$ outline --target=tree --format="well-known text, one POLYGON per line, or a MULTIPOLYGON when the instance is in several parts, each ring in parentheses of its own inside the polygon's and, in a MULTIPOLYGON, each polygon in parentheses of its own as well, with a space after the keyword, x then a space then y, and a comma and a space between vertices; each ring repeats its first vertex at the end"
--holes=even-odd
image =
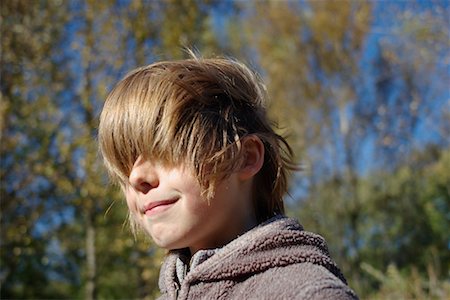
MULTIPOLYGON (((307 1, 301 2, 268 1, 246 6, 251 17, 247 24, 251 31, 249 39, 255 46, 272 102, 269 110, 290 135, 290 139, 299 158, 307 169, 296 178, 292 192, 301 196, 290 202, 293 214, 298 215, 306 227, 322 234, 330 241, 332 252, 351 280, 352 286, 359 291, 367 291, 366 280, 368 275, 358 271, 366 256, 365 251, 380 251, 366 247, 363 237, 368 235, 367 231, 376 227, 364 212, 370 202, 364 192, 367 186, 365 175, 377 170, 391 170, 381 177, 386 180, 401 165, 411 162, 412 155, 424 135, 418 132, 428 125, 434 135, 433 141, 443 149, 449 145, 444 142, 448 127, 442 126, 448 116, 448 108, 441 112, 437 107, 445 107, 446 89, 438 78, 448 78, 448 54, 442 49, 448 49, 448 21, 444 13, 449 10, 439 3, 417 9, 415 5, 405 5, 381 3, 307 1), (429 126, 432 118, 437 126, 429 126), (301 190, 294 188, 298 181, 301 190), (369 223, 374 227, 364 227, 369 223)), ((393 249, 402 267, 416 263, 410 258, 402 257, 398 248, 393 249)), ((420 209, 420 206, 412 206, 410 210, 420 209)), ((401 205, 408 206, 406 199, 401 205)))
POLYGON ((45 60, 47 54, 55 49, 55 38, 60 37, 65 10, 55 0, 42 3, 23 1, 3 1, 1 5, 1 28, 2 44, 1 67, 1 177, 1 243, 2 248, 1 257, 2 272, 1 276, 2 296, 8 298, 16 296, 27 298, 34 296, 41 297, 58 296, 59 291, 54 289, 45 274, 50 267, 46 246, 51 237, 44 232, 41 227, 36 226, 45 216, 50 206, 57 217, 47 224, 49 228, 64 220, 60 203, 52 191, 56 186, 45 179, 55 171, 52 167, 53 162, 46 155, 47 151, 51 151, 55 131, 61 118, 55 113, 55 107, 49 100, 50 95, 39 86, 46 85, 52 88, 52 97, 61 92, 61 87, 57 85, 58 75, 55 59, 45 60), (33 284, 49 287, 33 292, 26 287, 33 284), (41 122, 48 119, 48 123, 41 122))
MULTIPOLYGON (((151 62, 159 51, 174 54, 175 47, 183 54, 182 45, 161 42, 171 31, 161 31, 160 25, 174 26, 178 24, 173 17, 174 12, 182 15, 186 7, 177 2, 170 4, 134 1, 123 3, 108 1, 61 2, 48 0, 38 2, 16 1, 2 2, 2 25, 2 44, 2 147, 1 151, 2 233, 2 256, 2 297, 15 298, 143 298, 154 297, 158 291, 156 283, 162 252, 155 249, 148 240, 136 242, 123 225, 126 215, 126 206, 118 204, 122 196, 118 188, 108 188, 109 183, 97 151, 96 138, 97 119, 104 99, 112 84, 133 67, 151 62)), ((189 17, 178 32, 186 31, 195 43, 203 40, 208 26, 208 6, 193 1, 194 9, 190 8, 189 17)), ((197 47, 207 46, 207 41, 199 43, 197 47)))

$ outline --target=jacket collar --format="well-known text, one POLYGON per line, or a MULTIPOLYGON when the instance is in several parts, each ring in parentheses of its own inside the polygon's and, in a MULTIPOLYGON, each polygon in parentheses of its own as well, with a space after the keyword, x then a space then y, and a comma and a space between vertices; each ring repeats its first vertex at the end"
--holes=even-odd
POLYGON ((216 281, 246 276, 263 272, 271 268, 285 266, 298 263, 307 262, 323 266, 346 283, 342 274, 330 257, 325 240, 320 236, 310 232, 304 231, 302 226, 295 220, 282 216, 277 216, 252 229, 223 247, 218 249, 203 251, 191 258, 191 269, 179 282, 176 268, 177 262, 186 250, 176 250, 169 253, 161 269, 159 284, 161 292, 175 293, 180 284, 193 284, 199 281, 216 281))

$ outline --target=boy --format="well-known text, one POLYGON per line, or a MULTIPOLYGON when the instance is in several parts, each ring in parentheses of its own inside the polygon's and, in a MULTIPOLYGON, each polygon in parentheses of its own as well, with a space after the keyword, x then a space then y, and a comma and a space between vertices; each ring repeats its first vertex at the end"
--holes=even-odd
POLYGON ((194 59, 160 62, 133 71, 117 84, 106 100, 100 119, 99 144, 107 168, 114 179, 119 182, 125 194, 133 227, 142 229, 149 234, 157 245, 170 250, 161 269, 159 283, 162 299, 355 299, 356 295, 348 287, 342 274, 330 257, 324 240, 320 236, 307 232, 294 220, 285 217, 282 196, 286 192, 288 172, 295 169, 290 148, 285 139, 274 132, 266 116, 266 97, 262 83, 247 67, 240 63, 225 59, 194 59))

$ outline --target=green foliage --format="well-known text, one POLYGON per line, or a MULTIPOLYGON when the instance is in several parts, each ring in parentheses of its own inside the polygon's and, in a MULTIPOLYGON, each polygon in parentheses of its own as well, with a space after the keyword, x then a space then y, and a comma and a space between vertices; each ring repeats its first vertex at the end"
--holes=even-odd
MULTIPOLYGON (((384 279, 380 283, 380 278, 369 276, 378 273, 372 270, 384 270, 387 265, 394 265, 388 271, 388 278, 402 274, 415 274, 417 281, 431 271, 436 281, 448 279, 448 266, 450 266, 450 256, 448 252, 449 239, 447 229, 450 225, 450 179, 448 169, 450 150, 440 153, 434 146, 413 155, 409 164, 400 166, 393 173, 381 172, 360 179, 357 191, 359 222, 353 225, 352 220, 354 212, 345 193, 340 193, 343 184, 336 179, 320 184, 311 193, 311 198, 305 201, 299 210, 299 218, 307 229, 319 232, 325 236, 333 253, 342 266, 346 275, 350 278, 353 286, 359 290, 360 295, 367 295, 368 291, 376 289, 382 283, 387 292, 390 288, 384 279), (357 237, 356 241, 348 239, 350 230, 357 237), (361 273, 361 268, 365 269, 368 273, 361 273), (400 272, 393 274, 393 270, 400 272)), ((404 277, 405 283, 411 277, 404 277)), ((405 293, 404 298, 410 298, 405 293)))
POLYGON ((35 226, 45 213, 48 204, 54 204, 54 209, 57 213, 64 203, 57 203, 53 194, 54 184, 44 184, 43 178, 55 175, 52 159, 47 156, 58 121, 56 106, 48 100, 60 91, 61 87, 53 84, 57 71, 53 61, 44 59, 48 52, 52 50, 52 38, 60 36, 61 30, 50 21, 63 22, 65 10, 54 0, 42 3, 23 1, 1 1, 1 39, 2 44, 1 67, 1 113, 0 117, 1 139, 0 200, 1 214, 1 273, 0 280, 2 297, 9 298, 19 297, 28 298, 37 297, 46 298, 62 296, 50 283, 45 273, 50 269, 47 245, 52 237, 48 235, 35 236, 40 234, 35 226), (30 290, 28 286, 35 285, 40 286, 48 286, 48 290, 44 289, 30 290), (44 92, 39 86, 48 86, 53 92, 44 92), (47 199, 47 204, 40 199, 47 199), (44 112, 41 107, 47 108, 44 112))
POLYGON ((450 295, 450 282, 447 280, 439 280, 436 275, 434 269, 431 267, 428 268, 428 272, 426 276, 422 275, 414 268, 409 272, 401 272, 398 268, 393 265, 389 265, 385 273, 382 272, 374 268, 368 264, 363 264, 362 269, 376 279, 381 285, 376 293, 371 294, 367 299, 416 299, 420 300, 431 299, 447 299, 450 295))
POLYGON ((367 257, 366 252, 370 253, 369 259, 381 262, 385 265, 395 262, 398 267, 403 268, 407 267, 413 263, 419 270, 424 271, 429 263, 433 262, 439 276, 446 275, 445 266, 450 266, 450 257, 447 250, 450 241, 445 229, 450 225, 450 195, 449 191, 450 179, 448 172, 442 172, 444 166, 448 164, 449 151, 447 150, 431 161, 427 152, 435 152, 435 149, 431 148, 423 154, 416 155, 408 165, 400 167, 394 174, 377 174, 375 178, 371 180, 367 190, 370 194, 367 198, 365 219, 372 219, 370 223, 366 221, 364 231, 370 231, 377 227, 379 231, 371 235, 361 235, 369 238, 365 242, 372 247, 383 249, 384 253, 373 254, 367 249, 362 254, 367 257))

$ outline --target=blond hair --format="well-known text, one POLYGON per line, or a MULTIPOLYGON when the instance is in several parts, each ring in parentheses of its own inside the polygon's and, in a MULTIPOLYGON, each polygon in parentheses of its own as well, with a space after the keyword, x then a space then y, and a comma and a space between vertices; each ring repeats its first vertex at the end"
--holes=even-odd
POLYGON ((167 165, 175 165, 184 164, 191 168, 202 188, 206 200, 213 197, 215 184, 240 168, 242 161, 241 140, 250 134, 260 138, 265 148, 264 165, 255 178, 254 201, 255 212, 259 223, 275 215, 285 213, 282 198, 287 189, 288 171, 295 169, 291 149, 283 137, 275 133, 266 115, 266 95, 264 86, 259 78, 243 64, 229 59, 217 58, 212 59, 194 58, 185 60, 158 62, 132 71, 116 85, 107 98, 100 118, 99 133, 99 145, 107 168, 113 179, 123 186, 127 184, 131 170, 136 159, 140 155, 167 165))

